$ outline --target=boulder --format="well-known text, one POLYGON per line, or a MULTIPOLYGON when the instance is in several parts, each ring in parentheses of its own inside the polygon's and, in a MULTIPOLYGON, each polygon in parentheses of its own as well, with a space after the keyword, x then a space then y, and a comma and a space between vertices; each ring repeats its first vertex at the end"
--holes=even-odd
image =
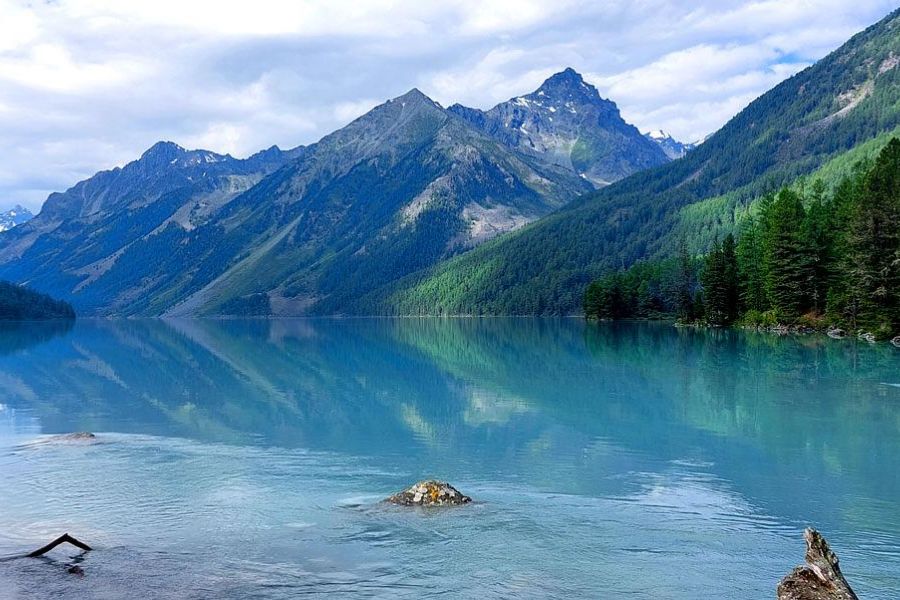
POLYGON ((803 532, 806 545, 805 564, 797 567, 781 580, 777 588, 777 600, 859 600, 845 579, 840 570, 838 558, 830 548, 822 535, 814 529, 808 528, 803 532))
POLYGON ((385 501, 389 503, 406 506, 452 506, 465 504, 471 502, 471 498, 463 494, 448 483, 434 480, 425 480, 417 483, 407 489, 388 497, 385 501))
POLYGON ((896 347, 900 348, 900 336, 895 336, 897 337, 892 338, 891 343, 896 347))
POLYGON ((870 343, 876 343, 876 337, 873 333, 867 332, 861 332, 857 335, 858 339, 866 341, 870 343))
POLYGON ((830 337, 834 339, 841 339, 846 337, 846 333, 842 328, 833 327, 828 329, 826 333, 830 337))

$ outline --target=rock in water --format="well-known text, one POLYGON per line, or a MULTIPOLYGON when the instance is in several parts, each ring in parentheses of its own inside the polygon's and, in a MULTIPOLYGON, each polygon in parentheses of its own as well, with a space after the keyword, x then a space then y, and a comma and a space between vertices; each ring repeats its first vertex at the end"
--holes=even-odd
POLYGON ((465 504, 471 502, 471 498, 464 495, 448 483, 434 480, 427 480, 415 484, 406 490, 396 493, 385 500, 390 503, 407 506, 449 506, 465 504))
POLYGON ((892 338, 891 343, 896 347, 900 348, 900 336, 895 336, 897 337, 892 338))
POLYGON ((777 590, 777 600, 859 600, 843 576, 839 567, 838 557, 829 547, 823 536, 813 529, 807 528, 804 533, 807 548, 805 556, 806 565, 798 566, 779 583, 777 590))
POLYGON ((96 439, 95 434, 88 432, 74 432, 76 433, 63 434, 59 435, 54 438, 61 441, 92 441, 96 439))

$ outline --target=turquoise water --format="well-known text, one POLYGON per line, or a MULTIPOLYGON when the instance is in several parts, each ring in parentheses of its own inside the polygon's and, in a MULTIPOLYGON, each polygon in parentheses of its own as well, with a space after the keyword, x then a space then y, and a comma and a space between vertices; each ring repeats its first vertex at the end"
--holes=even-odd
POLYGON ((816 337, 784 338, 735 332, 680 330, 664 324, 585 324, 579 320, 499 319, 200 321, 79 321, 74 327, 26 325, 0 327, 0 556, 30 550, 67 531, 97 548, 83 557, 61 547, 43 559, 0 560, 0 598, 293 598, 301 596, 500 598, 771 598, 778 579, 803 560, 802 527, 818 526, 838 553, 845 573, 862 598, 898 598, 900 571, 900 349, 816 337), (437 511, 405 510, 378 504, 383 497, 429 475, 448 480, 478 501, 471 506, 437 511), (59 442, 49 435, 86 430, 99 434, 96 443, 59 442), (83 578, 65 572, 74 559, 84 570, 83 578))

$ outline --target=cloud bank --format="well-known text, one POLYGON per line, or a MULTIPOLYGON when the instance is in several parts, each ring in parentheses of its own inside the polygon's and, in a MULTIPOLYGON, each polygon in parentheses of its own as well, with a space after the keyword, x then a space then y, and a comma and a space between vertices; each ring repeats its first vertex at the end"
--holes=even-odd
POLYGON ((0 208, 20 203, 36 210, 51 191, 61 190, 103 168, 124 164, 161 138, 242 157, 275 143, 285 148, 313 142, 386 99, 416 87, 446 106, 455 102, 483 108, 534 89, 549 75, 571 65, 619 105, 625 118, 643 130, 665 129, 681 140, 696 140, 715 130, 759 94, 818 59, 895 8, 892 0, 713 1, 629 0, 461 0, 437 3, 414 0, 256 0, 251 3, 226 3, 203 0, 58 0, 51 2, 0 0, 0 208))

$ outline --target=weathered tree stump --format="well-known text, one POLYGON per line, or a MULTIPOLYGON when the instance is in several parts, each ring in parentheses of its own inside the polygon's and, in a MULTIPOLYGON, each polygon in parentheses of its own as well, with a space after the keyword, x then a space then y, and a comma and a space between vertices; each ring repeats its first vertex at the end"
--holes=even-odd
POLYGON ((781 580, 777 588, 777 600, 859 600, 840 571, 838 557, 829 547, 823 536, 814 529, 808 528, 803 532, 807 547, 805 557, 806 565, 799 566, 781 580))
POLYGON ((397 493, 384 500, 389 503, 406 506, 449 506, 465 504, 471 502, 471 498, 461 493, 448 483, 434 480, 427 480, 415 484, 406 490, 397 493))

